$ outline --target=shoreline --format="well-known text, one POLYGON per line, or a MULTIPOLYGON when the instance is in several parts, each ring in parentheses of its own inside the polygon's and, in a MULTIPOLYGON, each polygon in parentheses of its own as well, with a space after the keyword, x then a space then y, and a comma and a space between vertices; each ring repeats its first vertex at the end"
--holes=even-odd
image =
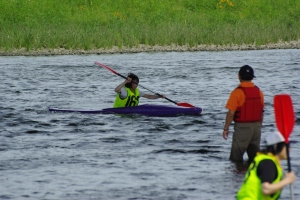
POLYGON ((42 49, 26 51, 26 49, 24 48, 6 51, 0 50, 0 56, 40 56, 63 55, 73 55, 96 54, 98 55, 103 54, 132 53, 149 52, 177 52, 210 51, 231 51, 254 50, 281 49, 300 49, 300 39, 297 41, 288 41, 290 42, 279 41, 278 43, 262 45, 249 44, 237 45, 231 44, 233 45, 200 45, 192 47, 186 45, 180 46, 175 44, 164 46, 159 46, 157 45, 153 46, 140 44, 138 47, 131 47, 133 48, 125 47, 120 48, 118 47, 113 47, 109 49, 102 48, 98 49, 85 50, 81 49, 66 49, 62 48, 52 49, 42 49))

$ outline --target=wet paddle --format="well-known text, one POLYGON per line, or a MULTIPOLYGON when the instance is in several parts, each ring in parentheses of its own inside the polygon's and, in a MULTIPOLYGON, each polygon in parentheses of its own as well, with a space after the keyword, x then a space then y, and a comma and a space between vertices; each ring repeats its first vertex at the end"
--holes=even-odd
MULTIPOLYGON (((95 62, 95 64, 104 68, 121 77, 125 79, 126 79, 128 78, 124 76, 115 71, 109 67, 105 65, 98 62, 95 62)), ((165 98, 165 99, 177 105, 178 106, 193 108, 194 106, 188 103, 182 102, 181 103, 177 102, 174 101, 166 97, 165 98)), ((139 84, 139 86, 161 97, 162 97, 162 95, 151 90, 146 88, 139 84)))
MULTIPOLYGON (((274 107, 276 124, 279 131, 285 139, 286 146, 287 152, 287 157, 288 169, 289 173, 291 171, 291 167, 289 151, 288 145, 289 141, 289 137, 292 132, 294 125, 295 120, 294 115, 294 113, 292 101, 290 96, 286 94, 278 94, 280 95, 275 95, 274 100, 274 107)), ((293 188, 291 184, 290 187, 291 199, 295 199, 294 198, 293 188)))

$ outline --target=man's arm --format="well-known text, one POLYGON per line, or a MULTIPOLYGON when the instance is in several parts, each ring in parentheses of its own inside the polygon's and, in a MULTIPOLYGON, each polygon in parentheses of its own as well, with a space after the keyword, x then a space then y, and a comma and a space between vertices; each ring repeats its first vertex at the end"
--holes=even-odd
POLYGON ((223 133, 223 137, 226 141, 227 140, 229 132, 229 127, 231 123, 232 122, 234 117, 235 111, 229 110, 228 111, 226 116, 225 123, 223 133))
POLYGON ((264 114, 264 105, 265 107, 264 100, 264 95, 262 91, 260 89, 260 94, 263 107, 262 113, 261 124, 262 126, 264 114))
POLYGON ((150 99, 156 99, 161 98, 165 98, 165 95, 160 96, 158 95, 144 94, 143 97, 150 99))
POLYGON ((257 175, 261 181, 261 186, 263 194, 266 195, 274 194, 276 192, 280 190, 285 186, 289 184, 294 182, 296 178, 294 172, 290 172, 286 174, 285 178, 278 182, 277 183, 273 183, 274 179, 275 181, 278 175, 277 170, 277 168, 274 162, 275 161, 269 160, 271 159, 267 159, 262 161, 261 161, 257 167, 257 175))
POLYGON ((262 191, 264 195, 268 195, 273 194, 278 191, 282 189, 285 186, 294 182, 295 182, 296 178, 294 172, 288 172, 285 176, 285 178, 280 181, 276 183, 272 183, 266 182, 262 183, 262 191))
POLYGON ((118 93, 120 93, 122 88, 122 87, 126 86, 124 85, 131 82, 131 78, 127 77, 127 79, 115 88, 115 92, 118 93))

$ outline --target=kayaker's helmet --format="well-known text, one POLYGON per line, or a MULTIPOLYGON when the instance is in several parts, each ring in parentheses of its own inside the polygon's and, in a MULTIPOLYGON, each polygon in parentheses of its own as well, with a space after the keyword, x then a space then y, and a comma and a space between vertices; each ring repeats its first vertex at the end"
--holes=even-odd
MULTIPOLYGON (((138 76, 132 73, 129 73, 127 77, 130 77, 131 78, 133 82, 139 83, 139 79, 138 76)), ((132 86, 132 82, 130 83, 125 84, 125 87, 131 88, 132 86)))
POLYGON ((285 139, 280 132, 276 131, 276 132, 271 133, 267 135, 265 139, 265 143, 267 147, 267 152, 270 152, 275 155, 279 154, 286 145, 289 147, 290 145, 290 143, 296 143, 296 141, 288 139, 289 143, 287 144, 285 143, 285 139))

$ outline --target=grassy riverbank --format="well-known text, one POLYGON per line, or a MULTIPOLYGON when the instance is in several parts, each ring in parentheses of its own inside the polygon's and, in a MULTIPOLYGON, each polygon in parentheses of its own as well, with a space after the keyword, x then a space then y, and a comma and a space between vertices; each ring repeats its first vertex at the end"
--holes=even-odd
POLYGON ((0 2, 0 52, 27 52, 45 49, 61 49, 71 52, 78 51, 91 52, 101 48, 101 52, 126 49, 138 51, 141 45, 150 47, 157 46, 168 46, 185 47, 189 49, 199 46, 224 46, 231 47, 246 45, 254 47, 280 42, 300 41, 300 0, 278 0, 274 1, 266 0, 165 0, 150 0, 146 1, 140 0, 97 0, 93 1, 89 0, 11 0, 0 2))

